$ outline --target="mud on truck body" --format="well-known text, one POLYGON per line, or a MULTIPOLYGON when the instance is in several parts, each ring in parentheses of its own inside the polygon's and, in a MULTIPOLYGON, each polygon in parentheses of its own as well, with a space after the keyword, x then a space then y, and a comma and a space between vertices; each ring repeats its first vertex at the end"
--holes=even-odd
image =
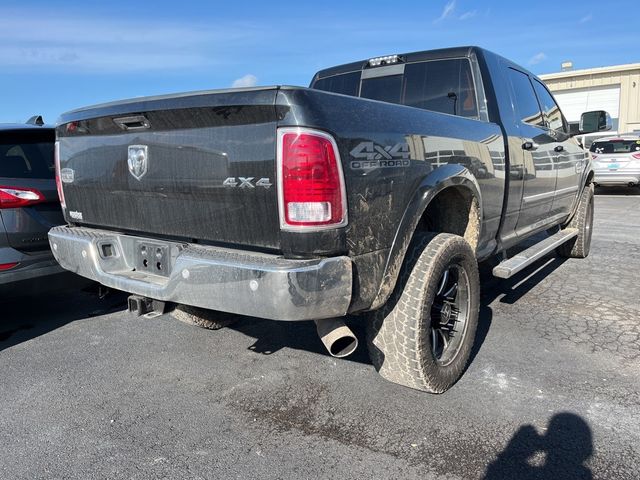
MULTIPOLYGON (((417 389, 439 393, 456 383, 469 361, 478 319, 480 284, 477 264, 540 232, 553 231, 546 239, 496 266, 493 274, 506 279, 553 249, 567 257, 585 257, 589 251, 593 213, 592 170, 588 155, 570 135, 565 119, 549 91, 535 76, 504 58, 475 46, 381 57, 319 71, 308 88, 283 86, 211 91, 136 99, 79 109, 62 115, 57 126, 58 187, 68 225, 52 229, 49 236, 54 255, 63 267, 110 287, 132 293, 132 311, 162 310, 166 304, 288 321, 315 320, 322 339, 333 356, 348 355, 358 342, 341 318, 352 313, 367 322, 367 342, 373 365, 386 379, 417 389)), ((589 112, 583 115, 583 132, 607 129, 611 124, 605 112, 589 112)))

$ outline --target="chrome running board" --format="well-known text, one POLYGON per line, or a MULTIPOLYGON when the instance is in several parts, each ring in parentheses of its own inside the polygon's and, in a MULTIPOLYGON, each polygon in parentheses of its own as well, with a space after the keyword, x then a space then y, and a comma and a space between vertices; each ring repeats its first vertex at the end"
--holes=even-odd
POLYGON ((578 229, 572 228, 567 228, 547 238, 510 258, 503 261, 493 269, 493 275, 500 278, 506 279, 511 277, 536 261, 552 251, 559 246, 578 235, 578 229))

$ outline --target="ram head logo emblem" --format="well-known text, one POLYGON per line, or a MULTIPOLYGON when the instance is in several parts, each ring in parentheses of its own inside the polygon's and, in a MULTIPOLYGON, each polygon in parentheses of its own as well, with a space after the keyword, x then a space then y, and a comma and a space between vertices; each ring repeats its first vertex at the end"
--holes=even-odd
POLYGON ((128 148, 128 167, 129 171, 133 177, 139 180, 147 173, 148 165, 148 147, 145 145, 130 145, 128 148))

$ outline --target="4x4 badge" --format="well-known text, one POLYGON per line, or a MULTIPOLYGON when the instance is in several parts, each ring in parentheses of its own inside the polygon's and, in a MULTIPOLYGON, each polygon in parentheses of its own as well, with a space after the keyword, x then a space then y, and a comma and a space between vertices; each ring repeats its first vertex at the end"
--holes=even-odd
POLYGON ((130 145, 128 148, 128 167, 129 171, 133 177, 139 180, 147 173, 148 165, 148 147, 145 145, 130 145))

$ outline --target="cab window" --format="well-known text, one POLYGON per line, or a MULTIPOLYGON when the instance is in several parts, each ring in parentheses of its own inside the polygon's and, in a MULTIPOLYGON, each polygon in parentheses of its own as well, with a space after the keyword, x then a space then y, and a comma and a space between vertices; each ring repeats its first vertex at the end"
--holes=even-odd
POLYGON ((509 68, 509 77, 515 94, 514 102, 521 118, 522 122, 541 127, 545 126, 541 110, 531 82, 528 75, 512 68, 509 68))
POLYGON ((543 85, 538 81, 534 79, 533 83, 543 114, 545 123, 548 128, 564 133, 568 133, 567 126, 559 107, 544 85, 543 85))

